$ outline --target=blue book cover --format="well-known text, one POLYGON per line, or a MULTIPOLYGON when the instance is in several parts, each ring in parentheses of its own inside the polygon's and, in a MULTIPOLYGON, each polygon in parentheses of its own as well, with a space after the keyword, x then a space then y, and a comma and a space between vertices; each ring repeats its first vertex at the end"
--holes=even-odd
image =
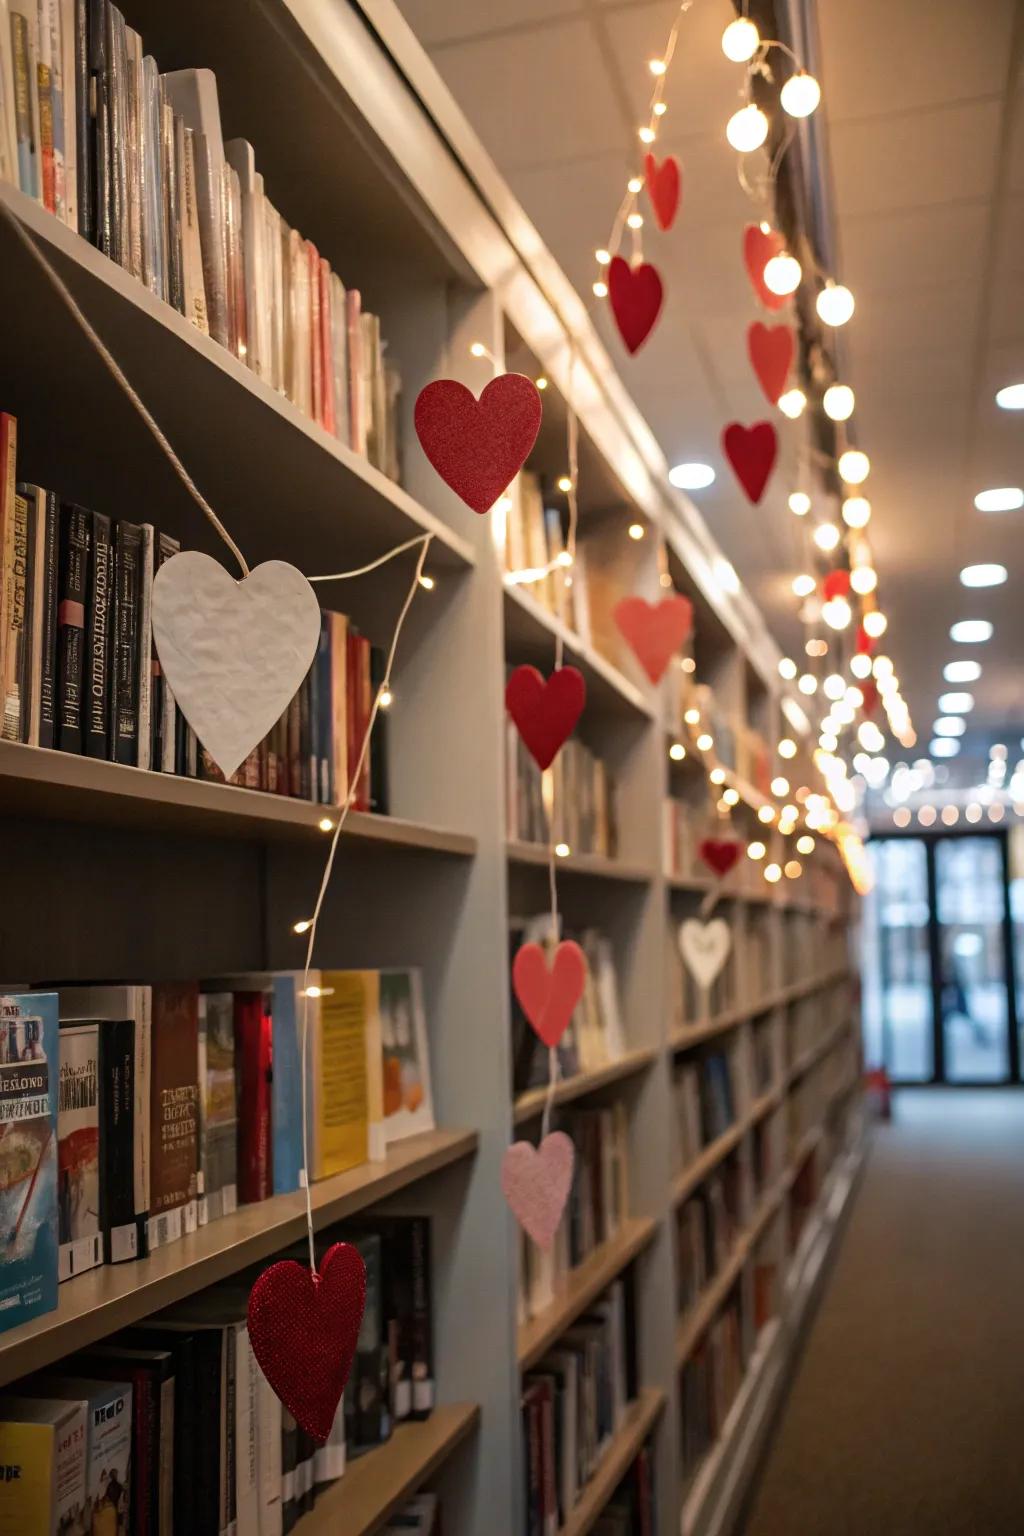
POLYGON ((56 992, 0 996, 0 1332, 57 1308, 58 1287, 57 1132, 59 1065, 58 999, 56 992))
POLYGON ((296 1011, 296 997, 299 984, 293 974, 278 974, 273 977, 272 1022, 272 1084, 273 1188, 275 1194, 287 1193, 300 1188, 300 1171, 303 1165, 301 1095, 301 1048, 296 1011))

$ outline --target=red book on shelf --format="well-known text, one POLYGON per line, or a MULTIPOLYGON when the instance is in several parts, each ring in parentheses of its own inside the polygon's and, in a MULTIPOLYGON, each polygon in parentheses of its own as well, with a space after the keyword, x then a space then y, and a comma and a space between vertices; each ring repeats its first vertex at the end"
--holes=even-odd
POLYGON ((356 781, 357 767, 369 724, 372 705, 371 660, 371 647, 368 639, 350 628, 347 635, 346 678, 347 688, 348 772, 349 782, 354 785, 353 810, 370 811, 370 766, 371 752, 368 747, 356 781))
POLYGON ((313 419, 323 425, 324 375, 322 341, 321 294, 320 277, 320 259, 318 251, 314 244, 307 240, 305 246, 308 263, 310 302, 311 403, 313 419))
POLYGON ((238 1196, 240 1203, 251 1203, 268 1198, 272 1193, 271 1080, 272 1020, 267 995, 261 991, 235 992, 234 1018, 236 1069, 238 1088, 238 1196))

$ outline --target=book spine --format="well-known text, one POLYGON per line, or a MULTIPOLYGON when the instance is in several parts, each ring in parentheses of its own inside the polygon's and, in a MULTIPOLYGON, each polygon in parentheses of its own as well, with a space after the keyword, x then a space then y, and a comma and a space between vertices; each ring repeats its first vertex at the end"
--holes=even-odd
POLYGON ((138 1228, 136 1220, 134 1166, 136 1082, 135 1044, 135 1024, 130 1021, 103 1021, 99 1031, 100 1221, 106 1263, 115 1264, 139 1258, 138 1228))
POLYGON ((137 759, 139 682, 138 675, 139 644, 138 639, 142 533, 138 525, 120 521, 116 526, 115 553, 115 627, 113 639, 114 666, 111 693, 113 711, 112 754, 114 761, 133 765, 137 759))
POLYGON ((58 660, 57 745, 63 751, 82 753, 82 691, 84 664, 84 630, 90 526, 89 513, 80 507, 70 505, 62 507, 58 624, 58 660))
POLYGON ((148 1237, 151 1181, 151 1089, 152 1067, 152 988, 141 986, 135 989, 134 1030, 134 1070, 133 1167, 134 1205, 137 1236, 137 1250, 140 1257, 149 1253, 148 1237))
POLYGON ((10 599, 7 573, 12 561, 13 522, 15 514, 17 427, 16 418, 5 412, 0 414, 0 707, 6 673, 7 627, 10 599))
POLYGON ((32 487, 30 514, 30 600, 29 663, 27 683, 27 725, 22 738, 29 744, 38 746, 40 742, 42 649, 42 628, 44 612, 44 584, 46 572, 46 517, 47 493, 42 487, 32 487))
POLYGON ((412 1349, 411 1377, 412 1381, 412 1419, 428 1418, 435 1405, 433 1345, 430 1224, 426 1217, 412 1217, 410 1238, 412 1269, 411 1283, 412 1297, 412 1315, 411 1319, 412 1349))
POLYGON ((271 1150, 271 1066, 272 1012, 261 992, 240 992, 235 994, 235 1049, 238 1077, 238 1196, 240 1203, 253 1203, 267 1198, 272 1193, 271 1150))
POLYGON ((95 244, 96 231, 95 214, 95 183, 93 113, 90 97, 91 93, 89 54, 89 0, 74 0, 75 127, 77 171, 78 232, 90 243, 95 244))
POLYGON ((41 551, 43 560, 40 626, 40 679, 39 746, 53 748, 56 742, 58 598, 60 511, 58 499, 55 492, 45 492, 44 526, 41 551))
POLYGON ((31 73, 34 66, 31 54, 30 37, 27 18, 18 11, 10 16, 18 171, 20 190, 31 197, 37 198, 36 159, 37 147, 33 130, 33 119, 31 107, 31 73))
POLYGON ((1 735, 5 740, 20 741, 22 734, 24 664, 28 637, 26 619, 29 508, 27 496, 16 489, 5 547, 5 566, 4 570, 6 635, 3 690, 3 714, 1 735))
POLYGON ((152 524, 141 524, 139 583, 138 630, 137 638, 138 652, 137 667, 139 699, 137 725, 137 766, 144 769, 151 768, 152 699, 153 679, 152 592, 154 570, 154 530, 152 524))
POLYGON ((99 513, 91 513, 92 535, 90 548, 88 598, 85 647, 85 711, 83 725, 85 751, 88 756, 103 759, 109 758, 110 684, 110 598, 112 567, 111 531, 109 518, 99 513))
POLYGON ((172 106, 165 100, 165 88, 162 81, 158 83, 159 103, 160 156, 163 203, 164 259, 167 301, 180 313, 185 313, 180 214, 180 192, 178 180, 178 162, 175 121, 172 106))
MULTIPOLYGON (((389 813, 388 762, 389 723, 387 711, 381 709, 377 711, 369 755, 370 789, 370 809, 377 814, 385 815, 389 813)), ((382 648, 373 646, 370 652, 370 709, 384 682, 386 666, 386 656, 382 648)))

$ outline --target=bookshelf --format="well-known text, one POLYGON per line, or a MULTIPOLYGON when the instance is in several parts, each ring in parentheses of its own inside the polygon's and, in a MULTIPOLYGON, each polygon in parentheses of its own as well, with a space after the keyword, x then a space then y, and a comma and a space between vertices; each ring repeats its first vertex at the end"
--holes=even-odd
MULTIPOLYGON (((225 131, 251 140, 270 195, 377 312, 402 374, 403 484, 398 487, 19 191, 0 184, 0 199, 57 267, 251 561, 286 558, 312 575, 360 564, 425 531, 435 590, 417 594, 399 650, 390 725, 392 816, 349 816, 314 958, 324 966, 418 965, 424 975, 438 1130, 313 1190, 317 1227, 377 1206, 432 1216, 438 1410, 359 1462, 301 1523, 300 1536, 373 1533, 414 1489, 439 1486, 450 1536, 522 1536, 521 1379, 622 1275, 632 1276, 638 1388, 560 1536, 590 1531, 639 1450, 651 1445, 662 1536, 727 1530, 858 1169, 856 1007, 845 937, 854 904, 834 853, 820 845, 799 882, 770 887, 748 859, 728 878, 718 909, 734 929, 728 991, 703 1008, 681 991, 676 931, 713 886, 705 869, 666 873, 662 810, 670 794, 701 815, 709 804, 697 753, 675 764, 667 688, 653 689, 595 609, 584 637, 506 575, 498 517, 476 518, 435 477, 416 446, 410 418, 418 388, 443 373, 480 392, 491 370, 469 352, 478 340, 509 366, 548 376, 545 425, 527 469, 553 484, 564 471, 569 372, 580 419, 580 541, 599 569, 653 600, 665 574, 696 603, 695 682, 711 687, 736 759, 726 778, 744 797, 732 820, 739 838, 754 837, 761 792, 743 743, 754 728, 772 745, 782 731, 776 650, 750 600, 716 583, 713 544, 695 509, 668 487, 664 462, 572 295, 389 0, 224 0, 219 7, 126 0, 123 10, 163 69, 205 64, 217 73, 225 131), (559 1083, 554 1112, 622 1105, 628 1138, 629 1214, 526 1323, 517 1324, 518 1232, 499 1194, 500 1159, 514 1134, 537 1139, 544 1091, 513 1092, 510 1045, 508 923, 547 909, 547 850, 507 838, 502 682, 509 663, 551 668, 557 638, 588 683, 580 735, 616 782, 616 856, 572 852, 557 861, 560 903, 568 928, 599 930, 615 956, 625 1043, 621 1056, 559 1083), (764 1142, 771 1167, 747 1194, 737 1237, 690 1309, 676 1307, 676 1212, 734 1162, 752 1176, 764 1142), (746 1333, 742 1379, 697 1467, 683 1471, 680 1371, 736 1294, 746 1333), (734 1121, 684 1165, 675 1154, 673 1081, 680 1064, 724 1050, 736 1066, 734 1121), (772 1314, 754 1328, 755 1288, 771 1269, 772 1314)), ((292 925, 309 912, 327 848, 322 809, 297 800, 0 742, 0 809, 8 861, 20 874, 0 927, 0 974, 17 979, 182 978, 301 965, 303 946, 292 925)), ((0 253, 17 298, 0 323, 0 407, 19 416, 19 471, 85 506, 136 519, 143 490, 148 517, 190 546, 215 551, 208 529, 155 445, 3 220, 0 253)), ((288 1195, 238 1212, 135 1265, 90 1272, 63 1287, 57 1313, 0 1337, 2 1384, 208 1285, 259 1264, 302 1235, 302 1197, 288 1195)), ((388 636, 410 575, 409 555, 324 595, 375 638, 388 636)))

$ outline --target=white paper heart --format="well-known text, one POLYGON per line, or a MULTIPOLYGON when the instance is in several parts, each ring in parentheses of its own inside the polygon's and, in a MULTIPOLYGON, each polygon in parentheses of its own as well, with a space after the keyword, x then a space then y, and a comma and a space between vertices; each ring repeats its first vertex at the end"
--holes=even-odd
POLYGON ((319 639, 321 618, 318 600, 305 576, 288 563, 272 560, 257 567, 243 580, 235 580, 219 563, 201 552, 189 551, 177 554, 160 567, 153 584, 152 613, 153 633, 160 664, 176 701, 204 748, 229 778, 280 717, 299 688, 314 659, 319 639))
POLYGON ((731 930, 727 922, 721 918, 714 919, 706 924, 691 918, 681 924, 678 934, 679 949, 685 964, 699 986, 705 990, 709 989, 723 967, 730 952, 732 939, 731 930))

